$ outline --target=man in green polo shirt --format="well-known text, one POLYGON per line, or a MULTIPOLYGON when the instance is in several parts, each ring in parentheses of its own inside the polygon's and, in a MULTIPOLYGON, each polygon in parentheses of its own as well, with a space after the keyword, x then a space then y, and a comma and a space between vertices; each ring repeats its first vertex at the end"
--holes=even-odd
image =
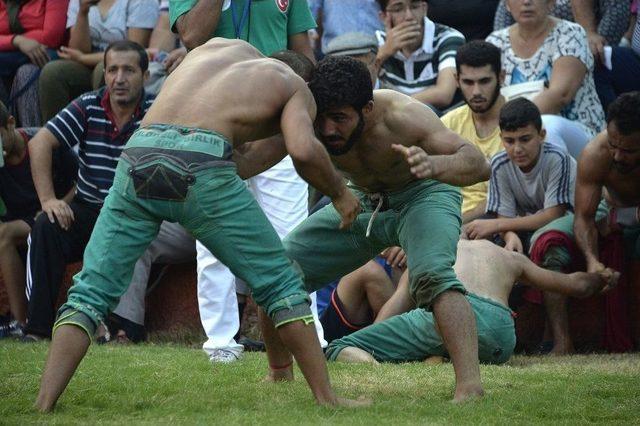
MULTIPOLYGON (((194 49, 213 37, 245 40, 267 56, 278 51, 288 49, 304 55, 313 61, 313 53, 308 40, 307 31, 316 27, 306 0, 170 0, 170 28, 177 33, 188 50, 194 49)), ((236 360, 242 354, 243 346, 236 343, 234 336, 238 331, 244 305, 243 295, 248 294, 248 288, 231 274, 228 268, 211 255, 201 244, 197 242, 198 276, 198 298, 203 327, 207 336, 203 348, 212 362, 228 362, 236 360)), ((249 188, 281 239, 307 217, 308 205, 308 186, 297 174, 290 158, 286 157, 272 168, 246 181, 249 188)), ((318 335, 323 344, 322 329, 317 328, 318 335)))
POLYGON ((237 38, 247 41, 266 56, 276 51, 287 49, 302 53, 313 60, 313 54, 308 40, 307 31, 316 27, 306 0, 170 0, 170 21, 171 29, 179 34, 182 41, 189 50, 199 46, 212 37, 237 38))

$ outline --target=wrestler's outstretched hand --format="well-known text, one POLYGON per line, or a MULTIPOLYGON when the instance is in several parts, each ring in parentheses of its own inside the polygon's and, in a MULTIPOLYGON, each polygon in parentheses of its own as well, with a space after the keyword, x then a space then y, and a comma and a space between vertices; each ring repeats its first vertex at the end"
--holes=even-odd
POLYGON ((358 199, 346 188, 337 196, 332 199, 333 205, 340 215, 342 219, 339 228, 344 230, 349 228, 361 210, 361 207, 358 199))
POLYGON ((413 176, 419 179, 431 178, 433 175, 433 164, 429 155, 421 148, 417 146, 412 146, 408 147, 400 144, 392 144, 392 149, 404 156, 410 168, 410 170, 413 176))

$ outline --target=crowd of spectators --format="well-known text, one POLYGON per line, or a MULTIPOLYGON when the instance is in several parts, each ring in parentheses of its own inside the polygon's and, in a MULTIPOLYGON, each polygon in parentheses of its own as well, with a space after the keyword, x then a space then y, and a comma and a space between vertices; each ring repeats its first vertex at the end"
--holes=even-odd
MULTIPOLYGON (((450 129, 463 136, 492 161, 491 180, 462 189, 463 239, 489 239, 509 250, 528 254, 542 230, 571 216, 575 206, 576 162, 588 143, 607 128, 607 109, 621 94, 640 90, 640 25, 636 17, 639 0, 267 0, 0 0, 0 139, 3 148, 0 172, 0 195, 4 211, 0 213, 0 269, 9 299, 11 321, 0 327, 3 335, 19 335, 28 341, 50 337, 59 290, 66 265, 81 258, 113 179, 120 153, 171 72, 178 67, 186 54, 214 37, 244 39, 266 55, 290 48, 314 62, 326 55, 346 55, 364 63, 370 70, 373 88, 399 91, 427 105, 450 129)), ((178 225, 164 223, 158 236, 136 266, 131 286, 105 327, 125 340, 144 341, 144 302, 151 264, 197 261, 198 302, 207 340, 203 347, 213 362, 232 362, 244 351, 237 336, 248 292, 247 286, 178 225)), ((401 248, 390 248, 378 258, 333 285, 317 300, 322 321, 316 321, 319 339, 323 340, 323 323, 329 341, 373 322, 387 301, 394 301, 395 282, 408 279, 401 248)), ((280 164, 246 182, 282 239, 299 224, 319 197, 313 197, 287 157, 280 164)), ((545 306, 553 331, 545 336, 556 354, 573 351, 566 318, 566 299, 545 293, 545 306)), ((538 264, 565 273, 571 262, 565 254, 560 266, 548 264, 544 253, 538 264)))

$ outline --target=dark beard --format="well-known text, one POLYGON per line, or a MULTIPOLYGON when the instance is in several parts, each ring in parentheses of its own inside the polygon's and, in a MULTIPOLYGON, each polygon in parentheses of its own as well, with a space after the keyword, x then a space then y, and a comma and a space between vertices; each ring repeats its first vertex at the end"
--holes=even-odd
POLYGON ((359 111, 358 113, 359 117, 358 123, 356 127, 349 138, 343 146, 338 148, 334 147, 331 147, 322 141, 329 154, 333 156, 340 156, 345 154, 349 152, 354 145, 360 138, 362 134, 364 126, 363 114, 359 111))
POLYGON ((497 84, 495 89, 489 102, 487 107, 482 110, 474 110, 469 102, 470 100, 466 98, 465 99, 466 102, 472 110, 474 112, 479 114, 484 113, 488 111, 494 106, 498 99, 500 95, 500 86, 501 85, 497 84))
POLYGON ((612 166, 618 173, 623 174, 629 174, 638 168, 638 164, 634 165, 627 164, 618 162, 613 160, 612 165, 612 166))

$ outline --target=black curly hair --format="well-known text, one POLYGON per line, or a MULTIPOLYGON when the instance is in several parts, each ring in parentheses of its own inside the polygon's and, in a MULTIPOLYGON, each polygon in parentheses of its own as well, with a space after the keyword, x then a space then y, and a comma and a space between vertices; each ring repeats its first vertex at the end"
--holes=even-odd
POLYGON ((502 108, 499 115, 499 126, 501 130, 508 131, 514 131, 532 124, 539 133, 542 128, 541 114, 537 106, 531 101, 525 98, 521 97, 512 100, 506 103, 502 108))
POLYGON ((331 108, 347 106, 351 106, 359 113, 365 105, 374 98, 370 74, 366 66, 361 62, 347 56, 331 56, 326 57, 318 63, 314 75, 309 84, 310 89, 315 99, 318 109, 318 113, 322 113, 331 108))
POLYGON ((609 105, 607 123, 615 122, 616 126, 621 134, 628 135, 640 131, 640 91, 636 91, 623 94, 609 105))

